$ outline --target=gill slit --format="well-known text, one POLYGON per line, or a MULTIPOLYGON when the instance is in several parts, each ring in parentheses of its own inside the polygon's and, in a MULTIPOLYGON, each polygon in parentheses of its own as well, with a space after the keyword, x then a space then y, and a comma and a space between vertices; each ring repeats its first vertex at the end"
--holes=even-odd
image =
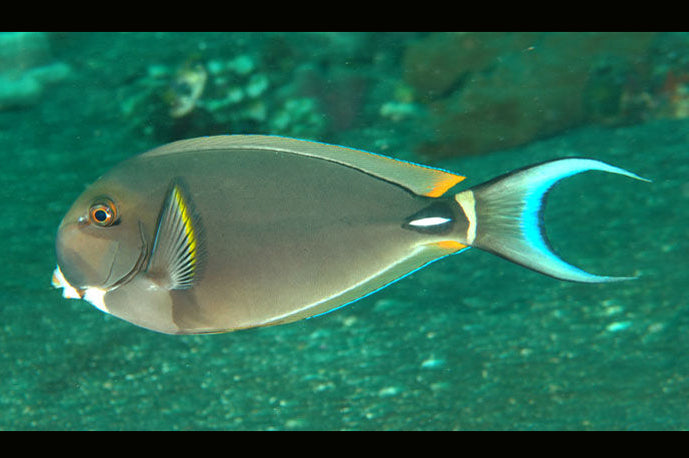
POLYGON ((127 283, 136 276, 139 272, 143 270, 143 266, 147 264, 149 256, 146 239, 143 229, 142 223, 140 221, 138 222, 139 226, 140 234, 142 245, 140 255, 132 269, 125 275, 111 286, 108 290, 111 291, 127 283))

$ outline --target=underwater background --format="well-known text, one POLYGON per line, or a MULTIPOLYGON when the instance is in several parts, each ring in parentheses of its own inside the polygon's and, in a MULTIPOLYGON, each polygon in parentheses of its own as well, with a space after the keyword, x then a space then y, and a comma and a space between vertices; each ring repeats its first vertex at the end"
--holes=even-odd
POLYGON ((0 268, 0 430, 389 430, 544 429, 683 430, 689 428, 689 228, 689 33, 68 33, 0 32, 0 236, 3 241, 0 268), (585 156, 603 160, 653 180, 651 184, 593 171, 564 181, 552 190, 544 216, 551 244, 566 260, 595 274, 640 276, 634 281, 605 284, 578 284, 553 280, 476 249, 442 260, 373 295, 333 313, 287 325, 204 336, 173 336, 153 333, 104 314, 83 301, 67 300, 49 284, 55 264, 54 236, 62 216, 87 185, 120 161, 163 143, 194 136, 236 133, 276 134, 340 144, 452 170, 468 177, 461 185, 470 186, 519 167, 557 157, 585 156))

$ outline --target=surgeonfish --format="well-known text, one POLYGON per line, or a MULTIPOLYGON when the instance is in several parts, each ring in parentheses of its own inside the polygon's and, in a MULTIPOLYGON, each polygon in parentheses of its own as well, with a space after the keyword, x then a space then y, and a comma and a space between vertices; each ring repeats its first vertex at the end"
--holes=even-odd
POLYGON ((68 298, 85 299, 100 310, 142 327, 168 334, 216 333, 286 323, 323 314, 358 300, 435 261, 473 247, 493 253, 528 268, 564 281, 599 283, 634 278, 593 275, 567 263, 551 250, 543 232, 541 212, 546 192, 560 179, 592 169, 648 181, 633 173, 591 158, 563 158, 520 169, 473 187, 454 192, 463 177, 447 171, 341 146, 274 136, 230 135, 189 139, 167 144, 122 162, 92 184, 78 197, 60 224, 56 240, 57 263, 52 282, 68 298))

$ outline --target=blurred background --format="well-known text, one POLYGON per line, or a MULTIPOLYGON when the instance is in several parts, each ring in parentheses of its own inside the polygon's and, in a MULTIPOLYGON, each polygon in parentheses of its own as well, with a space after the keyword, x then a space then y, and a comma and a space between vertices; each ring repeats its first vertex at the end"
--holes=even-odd
POLYGON ((686 429, 689 425, 689 327, 687 281, 689 202, 689 33, 246 33, 85 33, 1 32, 0 37, 0 201, 3 256, 0 265, 0 429, 686 429), (145 331, 99 312, 83 301, 64 300, 49 284, 55 263, 54 235, 61 218, 84 187, 120 161, 163 143, 196 136, 241 133, 273 134, 340 144, 457 171, 470 186, 518 167, 562 156, 586 156, 604 160, 653 180, 653 185, 593 172, 567 180, 552 191, 545 214, 550 240, 565 259, 595 274, 640 275, 638 281, 601 285, 582 285, 555 281, 475 250, 439 262, 374 295, 334 313, 290 325, 211 336, 167 336, 145 331))

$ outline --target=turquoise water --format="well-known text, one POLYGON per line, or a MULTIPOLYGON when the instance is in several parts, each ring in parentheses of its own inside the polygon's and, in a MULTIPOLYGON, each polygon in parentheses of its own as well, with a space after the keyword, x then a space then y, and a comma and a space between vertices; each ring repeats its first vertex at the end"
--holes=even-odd
POLYGON ((0 34, 0 200, 3 255, 0 270, 0 430, 253 430, 652 429, 673 430, 689 428, 689 277, 687 273, 689 205, 689 113, 685 114, 689 65, 681 53, 687 34, 585 36, 580 34, 454 36, 418 33, 400 34, 0 34), (652 185, 608 174, 588 173, 563 181, 549 196, 545 217, 550 239, 562 257, 593 273, 640 276, 636 281, 596 285, 559 282, 475 249, 444 259, 367 298, 331 314, 282 326, 205 336, 168 336, 147 331, 102 313, 85 302, 63 299, 49 284, 55 262, 54 235, 61 218, 83 188, 119 161, 169 140, 216 133, 275 133, 343 144, 458 171, 470 186, 521 166, 561 156, 588 156, 620 166, 653 180, 652 185), (467 68, 418 69, 440 54, 467 68), (203 89, 184 116, 173 114, 204 78, 203 89), (462 112, 472 114, 472 129, 450 127, 462 112), (553 77, 566 65, 571 79, 553 77), (527 60, 538 52, 538 73, 527 60), (579 43, 595 40, 597 53, 579 43), (563 58, 558 46, 575 49, 563 58), (583 69, 579 79, 571 75, 574 68, 583 69))

